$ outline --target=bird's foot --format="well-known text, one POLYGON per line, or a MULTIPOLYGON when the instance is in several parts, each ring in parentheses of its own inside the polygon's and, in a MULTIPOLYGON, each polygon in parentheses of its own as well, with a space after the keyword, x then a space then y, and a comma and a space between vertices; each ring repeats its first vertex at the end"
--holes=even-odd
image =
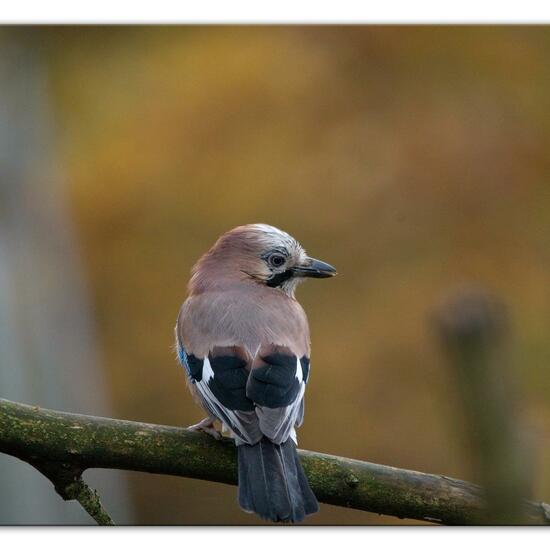
POLYGON ((194 425, 189 426, 187 429, 191 431, 203 432, 211 436, 217 440, 221 439, 222 437, 221 433, 215 428, 214 423, 214 419, 207 417, 198 423, 194 425))

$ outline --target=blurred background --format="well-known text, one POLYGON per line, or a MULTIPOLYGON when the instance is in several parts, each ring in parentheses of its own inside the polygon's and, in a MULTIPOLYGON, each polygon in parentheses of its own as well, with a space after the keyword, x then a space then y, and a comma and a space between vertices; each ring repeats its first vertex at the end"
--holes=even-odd
MULTIPOLYGON (((464 433, 464 416, 453 375, 442 356, 429 317, 447 289, 467 281, 476 281, 504 299, 511 317, 510 357, 514 358, 521 434, 529 441, 534 499, 550 499, 550 284, 550 72, 550 30, 542 27, 182 27, 3 27, 0 34, 0 397, 64 410, 181 426, 197 423, 203 415, 189 395, 173 350, 173 329, 192 265, 223 231, 245 223, 266 222, 288 231, 303 243, 308 252, 337 266, 340 276, 328 282, 311 282, 299 288, 298 297, 309 315, 312 337, 312 374, 307 393, 306 420, 299 434, 301 448, 478 481, 464 433)), ((99 471, 86 473, 117 523, 160 524, 251 524, 260 522, 239 510, 234 486, 157 475, 99 471)), ((89 523, 77 504, 62 502, 47 482, 27 466, 0 456, 0 523, 89 523)), ((324 505, 308 524, 403 524, 415 522, 324 505)))

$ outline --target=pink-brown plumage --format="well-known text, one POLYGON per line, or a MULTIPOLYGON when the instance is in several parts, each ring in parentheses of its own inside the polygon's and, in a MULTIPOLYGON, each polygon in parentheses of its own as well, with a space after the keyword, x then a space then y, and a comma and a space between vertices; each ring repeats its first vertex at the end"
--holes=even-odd
MULTIPOLYGON (((274 343, 287 346, 298 356, 309 355, 310 346, 308 321, 305 312, 294 296, 278 288, 271 288, 263 284, 270 273, 261 257, 267 241, 265 233, 256 229, 257 225, 239 226, 220 237, 213 247, 194 265, 189 286, 189 296, 183 305, 178 319, 179 335, 185 347, 202 356, 207 354, 213 346, 243 345, 253 358, 261 345, 274 343)), ((296 252, 298 260, 305 258, 305 253, 294 239, 286 239, 296 252)))
POLYGON ((287 234, 273 227, 261 224, 254 224, 235 228, 221 236, 211 249, 199 259, 192 271, 188 297, 181 308, 176 325, 176 338, 178 354, 187 372, 191 391, 210 416, 195 427, 216 435, 212 424, 217 418, 229 431, 239 448, 239 502, 244 509, 274 521, 300 521, 308 514, 317 511, 317 503, 308 485, 295 450, 296 429, 303 421, 303 396, 309 373, 310 336, 306 314, 294 296, 297 285, 306 277, 327 277, 336 274, 330 265, 308 257, 298 242, 287 234))
POLYGON ((226 289, 221 285, 215 289, 195 295, 191 294, 185 302, 180 312, 178 323, 179 336, 185 348, 191 350, 193 354, 205 357, 214 346, 231 346, 236 344, 244 346, 253 359, 261 345, 274 343, 288 347, 298 356, 309 355, 310 344, 308 323, 304 310, 296 300, 277 290, 271 289, 254 282, 243 281, 237 285, 230 284, 226 289))

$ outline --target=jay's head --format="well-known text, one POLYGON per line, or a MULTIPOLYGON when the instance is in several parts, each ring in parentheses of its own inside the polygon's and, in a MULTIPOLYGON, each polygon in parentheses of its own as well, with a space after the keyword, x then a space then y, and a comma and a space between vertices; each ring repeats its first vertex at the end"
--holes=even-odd
POLYGON ((193 269, 193 274, 190 284, 190 290, 196 293, 212 288, 227 286, 244 282, 250 282, 281 290, 293 297, 297 285, 306 278, 325 278, 334 276, 336 272, 335 268, 326 263, 308 256, 300 244, 291 236, 275 227, 263 224, 250 224, 235 228, 222 235, 214 245, 197 263, 193 269))

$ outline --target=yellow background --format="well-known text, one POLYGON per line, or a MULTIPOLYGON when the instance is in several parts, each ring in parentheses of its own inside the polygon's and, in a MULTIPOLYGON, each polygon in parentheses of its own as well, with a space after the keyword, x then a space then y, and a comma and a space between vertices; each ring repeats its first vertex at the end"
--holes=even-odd
MULTIPOLYGON (((114 412, 119 418, 186 426, 203 418, 187 391, 183 374, 173 351, 173 328, 192 265, 222 232, 241 224, 259 222, 273 224, 296 236, 310 254, 337 266, 340 275, 330 281, 310 281, 298 289, 298 297, 309 315, 312 337, 312 373, 306 396, 306 419, 298 437, 302 448, 476 481, 464 438, 463 417, 452 373, 438 347, 430 316, 440 297, 459 283, 476 280, 497 294, 507 303, 512 323, 514 365, 519 381, 521 428, 534 441, 534 496, 542 500, 550 494, 550 379, 548 375, 550 304, 550 188, 549 184, 550 32, 538 27, 79 27, 26 29, 46 58, 60 156, 99 333, 101 364, 107 377, 114 412)), ((238 510, 235 487, 173 477, 130 473, 129 486, 136 508, 136 522, 165 524, 260 523, 238 510)), ((324 505, 307 524, 406 523, 397 519, 324 505)))

